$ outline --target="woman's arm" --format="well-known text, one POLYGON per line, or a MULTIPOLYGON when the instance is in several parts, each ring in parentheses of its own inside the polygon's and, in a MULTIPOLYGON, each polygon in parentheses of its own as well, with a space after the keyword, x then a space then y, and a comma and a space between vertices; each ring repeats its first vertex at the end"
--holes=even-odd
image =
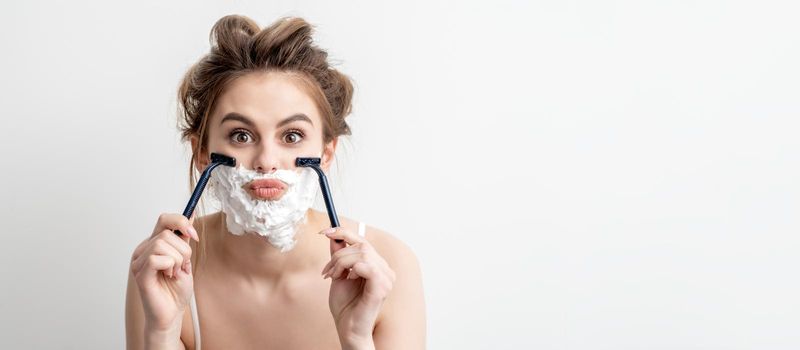
POLYGON ((159 216, 152 234, 141 242, 132 252, 126 297, 126 336, 128 349, 186 349, 180 338, 183 318, 187 315, 189 301, 192 293, 193 281, 191 262, 192 250, 189 239, 200 240, 191 220, 180 214, 175 213, 165 214, 159 216), (184 232, 182 236, 175 235, 175 229, 184 232))
POLYGON ((375 348, 379 350, 402 349, 426 349, 426 312, 421 272, 417 257, 410 248, 398 239, 385 232, 374 230, 367 235, 370 240, 396 273, 396 279, 392 291, 386 299, 382 312, 377 321, 373 336, 375 348))
POLYGON ((331 239, 331 261, 323 268, 323 277, 332 279, 329 302, 343 349, 424 349, 426 324, 424 299, 419 265, 413 252, 403 243, 389 234, 378 230, 368 229, 366 237, 361 237, 345 228, 334 228, 320 232, 331 239), (335 243, 334 239, 342 239, 344 243, 335 243))
POLYGON ((126 328, 126 350, 133 350, 156 349, 172 349, 187 350, 180 339, 180 334, 175 335, 171 334, 159 334, 155 332, 145 330, 145 318, 141 300, 136 283, 129 267, 129 273, 126 297, 125 324, 126 328))

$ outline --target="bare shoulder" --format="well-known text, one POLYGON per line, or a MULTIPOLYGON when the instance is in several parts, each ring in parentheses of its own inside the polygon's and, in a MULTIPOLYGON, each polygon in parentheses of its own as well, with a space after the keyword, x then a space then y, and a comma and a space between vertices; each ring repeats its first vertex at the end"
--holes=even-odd
MULTIPOLYGON (((384 230, 365 223, 365 238, 386 261, 393 268, 398 265, 404 265, 413 268, 418 268, 417 258, 411 247, 395 235, 384 230)), ((344 217, 340 217, 342 226, 357 233, 359 221, 344 217)))
POLYGON ((414 267, 418 265, 417 258, 410 246, 394 235, 381 229, 367 225, 365 232, 365 237, 370 243, 384 258, 391 266, 403 265, 409 267, 414 267))

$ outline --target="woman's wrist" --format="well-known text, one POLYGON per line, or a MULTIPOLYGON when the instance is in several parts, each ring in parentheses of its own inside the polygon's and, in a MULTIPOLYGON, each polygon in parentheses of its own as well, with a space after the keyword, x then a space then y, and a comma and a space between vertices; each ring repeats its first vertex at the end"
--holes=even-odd
POLYGON ((163 350, 180 349, 181 342, 180 337, 181 328, 180 323, 177 327, 173 327, 169 329, 156 329, 145 324, 144 331, 144 342, 146 350, 163 350))
POLYGON ((340 335, 340 343, 342 347, 342 350, 374 350, 375 348, 373 339, 371 336, 367 337, 348 336, 344 336, 340 335))

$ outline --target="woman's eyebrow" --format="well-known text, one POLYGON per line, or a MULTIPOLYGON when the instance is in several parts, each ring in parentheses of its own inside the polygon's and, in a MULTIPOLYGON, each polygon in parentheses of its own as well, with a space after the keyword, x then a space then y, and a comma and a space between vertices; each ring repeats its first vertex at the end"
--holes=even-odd
MULTIPOLYGON (((245 116, 236 112, 230 112, 224 116, 220 123, 220 125, 226 121, 231 120, 239 121, 251 127, 255 128, 255 124, 251 120, 245 116)), ((302 113, 297 113, 280 121, 277 125, 278 128, 295 121, 305 121, 313 126, 313 122, 309 117, 302 113)))
POLYGON ((305 121, 307 122, 313 126, 313 122, 312 121, 309 117, 302 113, 297 113, 279 122, 277 125, 278 128, 295 121, 305 121))
POLYGON ((251 127, 255 128, 255 124, 248 118, 243 115, 240 114, 235 112, 230 112, 224 116, 220 123, 220 125, 224 123, 225 121, 232 120, 239 121, 251 127))

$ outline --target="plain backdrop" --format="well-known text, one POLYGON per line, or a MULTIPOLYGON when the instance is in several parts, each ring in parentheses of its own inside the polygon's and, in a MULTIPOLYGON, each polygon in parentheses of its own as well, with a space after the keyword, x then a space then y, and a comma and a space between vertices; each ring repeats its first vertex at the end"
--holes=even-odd
POLYGON ((250 16, 264 27, 280 16, 301 15, 317 27, 317 42, 356 83, 354 113, 348 118, 354 133, 343 146, 331 178, 338 212, 395 234, 413 249, 422 264, 428 316, 428 348, 436 349, 800 349, 800 219, 800 34, 800 5, 795 1, 575 1, 391 1, 8 1, 0 4, 0 91, 2 172, 0 190, 0 349, 120 349, 124 347, 124 301, 130 252, 150 233, 159 212, 181 212, 188 195, 188 152, 175 129, 176 88, 184 71, 208 51, 208 32, 219 17, 234 13, 250 16))

